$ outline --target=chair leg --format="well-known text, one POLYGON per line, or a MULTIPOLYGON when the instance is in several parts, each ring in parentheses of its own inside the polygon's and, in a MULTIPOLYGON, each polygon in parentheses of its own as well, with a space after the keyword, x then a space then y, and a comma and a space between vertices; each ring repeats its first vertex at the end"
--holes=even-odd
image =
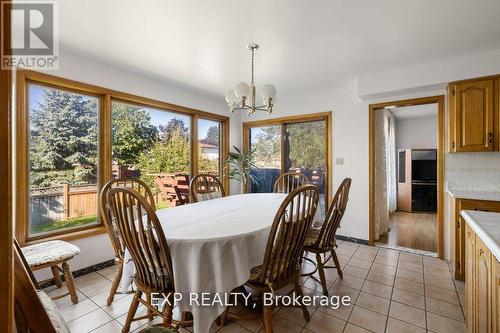
POLYGON ((264 333, 273 333, 271 317, 272 317, 272 307, 268 306, 264 306, 263 311, 264 333))
POLYGON ((73 304, 77 304, 78 302, 78 295, 77 295, 73 279, 73 277, 68 264, 67 262, 63 262, 62 264, 62 268, 68 290, 71 296, 71 299, 73 304))
POLYGON ((343 273, 339 263, 338 256, 337 258, 336 252, 333 248, 331 251, 332 258, 335 264, 335 266, 337 270, 339 277, 343 279, 343 273))
POLYGON ((116 270, 112 285, 107 300, 107 306, 111 305, 114 299, 114 297, 120 284, 123 272, 123 262, 119 262, 117 266, 117 270, 116 270))
POLYGON ((173 311, 173 297, 170 295, 166 297, 168 297, 170 298, 170 302, 166 302, 165 306, 163 310, 163 326, 168 328, 170 327, 172 323, 173 311))
POLYGON ((57 288, 61 288, 62 286, 61 273, 57 265, 53 265, 55 266, 51 266, 51 268, 57 288))
MULTIPOLYGON (((301 306, 304 318, 308 323, 310 320, 310 315, 308 311, 307 306, 303 304, 302 299, 301 300, 301 306)), ((302 288, 299 283, 298 280, 295 284, 295 290, 297 294, 298 295, 302 298, 303 297, 303 293, 302 288)))
MULTIPOLYGON (((148 321, 152 321, 154 316, 153 317, 153 312, 148 306, 147 311, 148 321)), ((149 305, 153 304, 151 302, 151 295, 152 294, 148 293, 146 295, 146 301, 149 305)))
POLYGON ((320 254, 318 253, 316 253, 317 268, 322 286, 324 296, 328 296, 328 288, 326 282, 325 274, 324 271, 323 262, 320 254))
POLYGON ((133 298, 129 308, 126 321, 122 330, 122 333, 127 333, 130 331, 130 327, 132 320, 133 320, 137 310, 139 304, 139 300, 142 296, 142 292, 138 290, 137 290, 133 298))

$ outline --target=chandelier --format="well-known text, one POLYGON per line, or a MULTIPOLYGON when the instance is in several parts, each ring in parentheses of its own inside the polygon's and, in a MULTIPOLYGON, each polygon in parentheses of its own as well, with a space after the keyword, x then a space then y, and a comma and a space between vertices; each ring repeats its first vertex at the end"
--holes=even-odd
POLYGON ((262 86, 262 91, 263 105, 259 106, 256 105, 256 89, 254 81, 254 53, 260 47, 256 44, 252 43, 246 47, 251 51, 251 83, 241 82, 236 84, 235 88, 227 91, 226 96, 226 100, 230 108, 230 112, 234 112, 235 110, 242 111, 247 110, 249 116, 257 111, 261 111, 270 114, 272 113, 272 109, 275 101, 276 89, 273 85, 267 84, 262 86))

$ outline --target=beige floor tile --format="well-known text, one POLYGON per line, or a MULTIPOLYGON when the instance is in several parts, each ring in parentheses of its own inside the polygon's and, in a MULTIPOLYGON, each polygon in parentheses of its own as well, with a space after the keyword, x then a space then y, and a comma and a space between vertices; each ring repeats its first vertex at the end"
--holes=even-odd
POLYGON ((446 278, 438 277, 426 274, 424 277, 424 282, 426 285, 430 285, 441 288, 446 289, 453 291, 455 291, 455 286, 451 278, 446 278))
MULTIPOLYGON (((318 282, 311 278, 309 278, 303 283, 303 287, 313 290, 318 293, 323 293, 323 288, 321 284, 321 283, 318 282)), ((334 282, 327 280, 326 279, 327 290, 330 289, 334 282)), ((318 277, 317 277, 318 279, 320 278, 318 277)))
POLYGON ((380 332, 384 332, 387 318, 387 316, 364 308, 357 306, 355 306, 353 310, 349 319, 349 322, 361 327, 377 333, 380 332))
POLYGON ((83 293, 85 296, 90 297, 94 296, 103 291, 108 290, 108 292, 111 287, 111 282, 107 279, 100 275, 96 273, 92 273, 76 279, 75 280, 75 284, 79 291, 83 293))
POLYGON ((417 272, 409 270, 401 269, 401 268, 397 270, 396 277, 402 278, 408 280, 420 283, 423 283, 424 279, 423 275, 421 272, 417 272))
POLYGON ((422 264, 418 264, 410 262, 401 262, 401 260, 398 264, 398 268, 414 271, 418 273, 422 273, 423 272, 423 268, 422 264))
MULTIPOLYGON (((250 331, 235 323, 230 323, 215 331, 218 333, 249 333, 250 331)), ((293 332, 299 332, 297 331, 290 331, 293 332)))
POLYGON ((464 321, 463 313, 461 306, 441 301, 428 297, 426 299, 426 307, 427 311, 457 320, 458 321, 464 321))
MULTIPOLYGON (((107 299, 109 295, 109 290, 105 290, 89 298, 100 307, 107 305, 107 299)), ((118 300, 124 297, 126 297, 132 295, 132 293, 124 294, 120 293, 116 293, 118 294, 115 294, 113 303, 118 300)))
POLYGON ((346 322, 335 317, 331 316, 326 313, 320 311, 316 311, 311 318, 310 322, 307 324, 305 328, 310 331, 316 333, 338 333, 342 332, 345 326, 346 322))
POLYGON ((122 327, 116 320, 114 320, 104 325, 99 327, 92 331, 90 332, 93 333, 121 333, 122 327))
POLYGON ((448 266, 448 262, 446 261, 435 258, 424 256, 423 258, 423 262, 424 266, 437 268, 438 269, 445 270, 449 270, 448 266))
POLYGON ((421 255, 411 254, 412 253, 401 252, 400 257, 400 264, 401 262, 412 263, 421 265, 423 264, 423 260, 421 255))
POLYGON ((85 299, 76 304, 70 305, 60 310, 61 315, 66 322, 69 322, 91 312, 99 308, 96 304, 89 299, 85 299))
MULTIPOLYGON (((344 264, 348 263, 348 262, 351 258, 351 256, 341 255, 343 254, 337 253, 337 256, 340 264, 344 264)), ((333 261, 332 262, 333 264, 333 261)))
POLYGON ((254 320, 240 320, 236 321, 237 324, 245 328, 250 331, 255 333, 258 332, 263 329, 262 323, 260 319, 256 319, 254 320))
POLYGON ((334 286, 338 285, 339 286, 344 286, 355 289, 360 290, 362 287, 365 279, 357 277, 353 275, 348 274, 344 274, 343 279, 339 279, 335 282, 334 286))
POLYGON ((426 326, 426 316, 425 311, 406 305, 396 302, 392 301, 390 307, 389 316, 423 328, 427 327, 426 326))
POLYGON ((388 299, 391 299, 392 289, 390 286, 383 285, 375 282, 369 281, 365 281, 365 282, 362 288, 362 291, 378 296, 388 299))
POLYGON ((96 271, 96 273, 103 276, 107 279, 111 281, 113 281, 113 280, 115 277, 116 270, 118 266, 114 265, 96 271))
POLYGON ((348 264, 351 265, 366 269, 370 269, 372 262, 352 257, 348 264))
POLYGON ((396 267, 398 264, 398 257, 392 256, 383 256, 379 255, 375 258, 374 263, 375 263, 396 267))
POLYGON ((465 332, 465 323, 461 322, 448 318, 444 317, 428 312, 427 315, 427 325, 428 329, 434 332, 439 333, 458 333, 465 332))
POLYGON ((462 281, 455 280, 454 283, 455 281, 455 285, 457 292, 458 293, 465 293, 465 283, 462 281))
MULTIPOLYGON (((299 307, 285 307, 280 309, 276 312, 276 316, 278 316, 281 318, 300 326, 304 326, 306 323, 306 321, 303 315, 302 309, 299 307)), ((316 308, 308 308, 309 313, 311 316, 314 312, 316 308)))
POLYGON ((377 272, 370 272, 367 277, 366 280, 371 281, 390 286, 392 287, 394 283, 394 277, 395 276, 377 272))
POLYGON ((370 331, 355 325, 351 323, 347 323, 346 327, 345 328, 343 333, 370 333, 370 331))
POLYGON ((368 273, 368 269, 363 268, 356 266, 348 264, 347 264, 344 270, 342 271, 346 274, 358 277, 359 278, 365 279, 368 273))
POLYGON ((387 324, 386 333, 423 333, 427 332, 423 328, 415 326, 393 318, 389 317, 388 320, 387 324))
POLYGON ((415 293, 422 295, 424 295, 424 285, 421 283, 416 282, 396 277, 394 287, 396 288, 405 290, 410 292, 415 293))
POLYGON ((401 289, 395 288, 394 288, 392 296, 392 300, 396 301, 400 303, 408 305, 419 308, 423 310, 425 310, 425 300, 424 296, 409 292, 401 289))
POLYGON ((429 275, 446 278, 452 278, 450 271, 449 272, 448 268, 444 269, 438 268, 434 266, 426 266, 424 263, 424 273, 429 275))
POLYGON ((321 311, 327 313, 343 320, 346 322, 350 314, 359 295, 359 291, 358 290, 342 286, 334 286, 331 290, 330 294, 332 295, 339 296, 340 299, 345 296, 348 296, 350 299, 350 305, 344 305, 340 303, 338 308, 334 309, 331 307, 321 307, 323 306, 318 307, 318 311, 321 311))
POLYGON ((396 272, 396 267, 377 263, 373 263, 370 272, 384 273, 385 274, 395 276, 396 272))
POLYGON ((97 309, 68 323, 69 328, 72 333, 85 333, 93 330, 113 320, 114 319, 101 309, 97 309))
POLYGON ((133 295, 126 295, 128 296, 113 301, 113 303, 109 306, 103 306, 102 309, 114 318, 116 318, 124 314, 128 313, 132 299, 133 299, 133 295))
MULTIPOLYGON (((277 333, 279 332, 290 333, 298 333, 302 331, 303 325, 297 325, 289 321, 284 319, 277 316, 274 316, 272 320, 273 331, 277 333)), ((223 331, 218 331, 217 333, 221 332, 224 333, 223 331)), ((259 332, 263 332, 263 328, 262 330, 259 332)))
POLYGON ((363 292, 361 292, 356 302, 356 305, 382 314, 387 315, 389 310, 390 300, 377 296, 363 292))
POLYGON ((460 303, 456 292, 454 291, 449 290, 432 286, 426 284, 425 289, 425 293, 427 297, 429 297, 446 302, 458 305, 460 305, 460 303))
MULTIPOLYGON (((133 331, 147 324, 148 324, 148 318, 132 322, 131 325, 130 331, 133 331)), ((134 317, 138 317, 143 316, 147 314, 147 308, 141 305, 138 309, 134 317)), ((127 313, 124 314, 116 318, 115 319, 122 325, 124 325, 126 321, 127 315, 127 313)))

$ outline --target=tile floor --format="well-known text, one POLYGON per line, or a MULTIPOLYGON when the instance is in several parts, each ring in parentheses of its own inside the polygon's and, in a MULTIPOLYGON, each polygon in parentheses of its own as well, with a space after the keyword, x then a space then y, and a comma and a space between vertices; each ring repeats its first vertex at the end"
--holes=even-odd
MULTIPOLYGON (((340 242, 337 252, 344 274, 344 279, 339 279, 335 270, 328 269, 326 274, 330 295, 350 295, 352 304, 335 310, 328 307, 310 307, 311 321, 306 323, 299 308, 278 308, 274 310, 273 325, 275 333, 284 332, 288 333, 301 332, 305 333, 364 332, 454 332, 465 332, 463 305, 464 301, 464 283, 452 280, 447 262, 432 258, 388 249, 373 247, 347 242, 340 242)), ((117 295, 111 307, 105 305, 115 268, 110 267, 74 280, 81 300, 77 305, 72 305, 68 297, 56 301, 62 315, 68 322, 72 333, 87 332, 121 332, 132 295, 117 295)), ((224 333, 239 333, 260 332, 262 328, 259 320, 234 321, 221 328, 214 325, 210 331, 224 333)), ((321 292, 321 286, 309 277, 303 281, 304 293, 311 295, 321 292)), ((131 331, 138 331, 150 324, 146 320, 132 323, 131 331)), ((51 287, 47 289, 49 294, 56 294, 65 291, 51 287)), ((142 306, 137 313, 145 314, 145 310, 142 306)), ((189 329, 181 329, 182 333, 190 333, 189 329)))

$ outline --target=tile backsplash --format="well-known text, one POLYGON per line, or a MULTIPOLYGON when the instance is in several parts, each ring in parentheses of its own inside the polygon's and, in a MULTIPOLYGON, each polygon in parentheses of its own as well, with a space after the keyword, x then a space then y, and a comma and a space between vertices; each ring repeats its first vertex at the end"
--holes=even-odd
POLYGON ((480 152, 478 153, 448 153, 445 157, 445 176, 448 188, 459 190, 482 191, 500 191, 500 152, 480 152))

